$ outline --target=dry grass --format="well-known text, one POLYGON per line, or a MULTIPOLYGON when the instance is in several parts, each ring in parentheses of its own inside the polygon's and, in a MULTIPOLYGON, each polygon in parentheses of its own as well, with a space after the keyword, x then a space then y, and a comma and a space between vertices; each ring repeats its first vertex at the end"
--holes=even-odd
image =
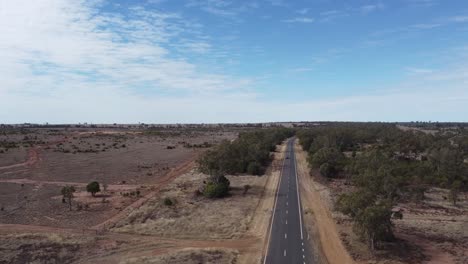
POLYGON ((29 234, 13 234, 1 235, 0 238, 0 263, 69 263, 78 259, 79 257, 77 253, 85 245, 94 241, 91 237, 90 239, 68 235, 48 234, 37 234, 31 233, 29 234))
POLYGON ((165 255, 158 256, 152 257, 146 257, 130 258, 119 263, 124 264, 165 264, 169 263, 174 264, 197 264, 201 263, 208 264, 232 264, 236 263, 238 252, 230 250, 210 249, 185 249, 178 251, 165 255))
POLYGON ((246 232, 255 212, 255 208, 259 202, 266 177, 248 176, 228 176, 232 188, 230 196, 222 199, 211 200, 201 197, 196 197, 194 193, 208 176, 193 171, 179 177, 172 183, 162 190, 158 196, 153 198, 144 205, 130 214, 127 218, 117 224, 114 231, 156 235, 174 238, 194 238, 215 239, 238 238, 246 232), (171 198, 176 204, 170 207, 163 203, 164 198, 171 198), (243 187, 246 183, 253 187, 243 196, 243 187))

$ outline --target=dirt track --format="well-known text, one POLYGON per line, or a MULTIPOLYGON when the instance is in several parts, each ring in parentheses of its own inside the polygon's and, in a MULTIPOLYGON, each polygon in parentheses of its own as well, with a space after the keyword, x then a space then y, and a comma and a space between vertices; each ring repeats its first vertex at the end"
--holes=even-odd
POLYGON ((40 147, 38 146, 34 146, 36 147, 31 147, 28 151, 28 157, 26 161, 24 162, 19 163, 0 167, 0 170, 5 170, 17 168, 21 167, 30 166, 34 165, 39 160, 39 156, 38 152, 40 147))

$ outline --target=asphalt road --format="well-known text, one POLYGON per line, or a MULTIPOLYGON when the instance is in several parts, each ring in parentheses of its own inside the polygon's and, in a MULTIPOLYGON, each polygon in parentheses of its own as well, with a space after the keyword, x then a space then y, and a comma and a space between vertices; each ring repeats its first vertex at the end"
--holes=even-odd
POLYGON ((277 192, 269 235, 267 250, 267 254, 264 259, 264 264, 304 264, 315 263, 309 248, 309 237, 303 225, 301 202, 298 190, 298 178, 296 172, 296 162, 294 152, 294 140, 290 139, 287 144, 287 148, 285 157, 282 168, 279 185, 277 192))

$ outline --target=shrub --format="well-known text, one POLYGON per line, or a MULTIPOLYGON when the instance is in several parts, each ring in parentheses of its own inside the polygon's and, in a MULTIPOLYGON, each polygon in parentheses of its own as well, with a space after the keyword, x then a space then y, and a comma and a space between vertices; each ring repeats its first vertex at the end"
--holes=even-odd
POLYGON ((74 197, 74 192, 76 191, 74 187, 75 186, 66 186, 61 189, 61 193, 63 197, 62 202, 66 200, 68 200, 69 209, 71 212, 72 208, 72 200, 74 197))
POLYGON ((325 177, 330 177, 332 176, 332 172, 333 170, 331 166, 330 167, 329 163, 323 163, 320 167, 320 169, 319 170, 321 175, 325 177))
POLYGON ((174 204, 174 203, 171 198, 166 197, 165 199, 164 197, 164 205, 169 206, 175 205, 174 204))
POLYGON ((221 198, 227 195, 229 191, 230 182, 229 181, 225 176, 220 176, 218 180, 216 181, 213 180, 207 183, 206 185, 203 193, 206 197, 211 198, 221 198))

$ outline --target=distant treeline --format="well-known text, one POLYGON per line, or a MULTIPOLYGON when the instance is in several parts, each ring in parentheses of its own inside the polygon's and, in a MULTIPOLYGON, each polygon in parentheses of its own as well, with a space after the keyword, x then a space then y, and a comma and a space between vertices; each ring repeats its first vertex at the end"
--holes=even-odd
POLYGON ((266 168, 272 159, 270 153, 275 150, 276 146, 289 137, 294 136, 294 130, 285 128, 273 128, 269 129, 260 129, 253 131, 240 133, 238 138, 232 142, 228 141, 224 141, 201 156, 198 162, 200 171, 211 175, 215 173, 230 174, 239 174, 246 173, 254 175, 260 175, 264 173, 266 168))
POLYGON ((468 155, 468 131, 463 128, 456 128, 433 131, 414 130, 404 131, 393 124, 349 124, 335 124, 300 130, 297 134, 303 149, 308 152, 308 161, 312 168, 318 170, 325 178, 344 178, 351 184, 357 187, 357 191, 340 196, 337 203, 338 209, 351 217, 354 221, 356 232, 366 238, 371 248, 375 247, 379 241, 388 240, 393 238, 391 227, 392 206, 401 201, 424 199, 424 192, 430 185, 450 189, 449 199, 456 204, 459 191, 468 191, 468 166, 464 161, 468 155))

